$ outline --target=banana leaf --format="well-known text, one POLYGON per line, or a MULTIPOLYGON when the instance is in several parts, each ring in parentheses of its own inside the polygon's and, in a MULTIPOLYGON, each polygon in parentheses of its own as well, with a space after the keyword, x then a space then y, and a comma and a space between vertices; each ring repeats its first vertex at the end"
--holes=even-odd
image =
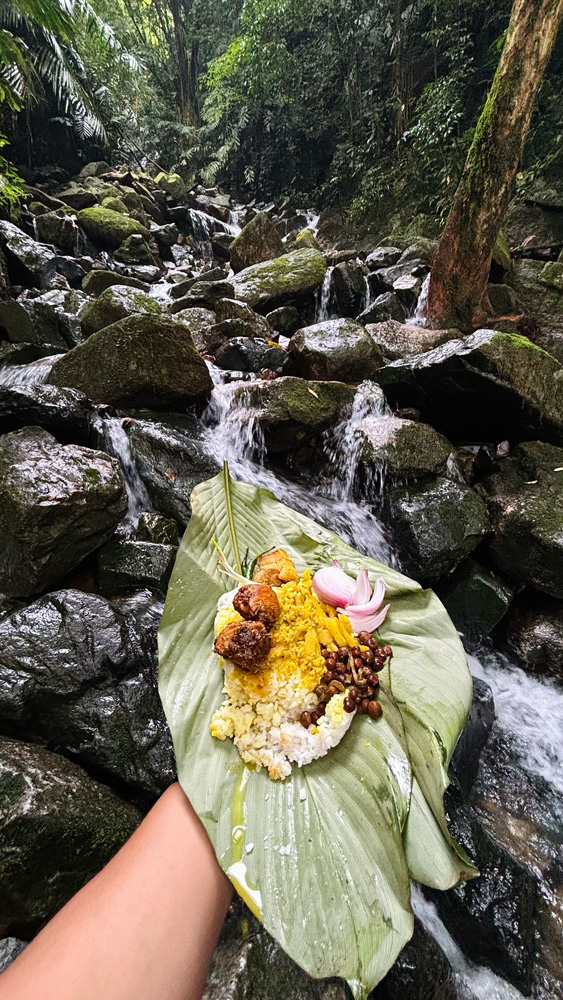
POLYGON ((413 932, 409 878, 443 890, 479 873, 449 836, 442 804, 450 758, 471 706, 472 684, 463 647, 445 610, 433 592, 389 568, 362 555, 314 521, 280 503, 268 491, 231 480, 226 470, 195 488, 191 496, 192 516, 175 563, 159 633, 159 687, 176 752, 179 780, 208 832, 220 863, 238 892, 288 954, 313 977, 339 976, 347 979, 355 996, 362 1000, 386 973, 413 932), (218 657, 212 651, 216 601, 233 583, 220 571, 214 539, 234 564, 243 552, 252 557, 278 546, 288 551, 300 573, 308 566, 312 572, 336 559, 350 575, 367 567, 372 582, 382 576, 392 608, 378 635, 395 650, 391 666, 380 674, 383 714, 378 723, 358 714, 341 743, 324 757, 300 769, 294 764, 291 777, 282 782, 244 766, 231 739, 221 742, 210 736, 210 718, 222 702, 223 677, 218 657))

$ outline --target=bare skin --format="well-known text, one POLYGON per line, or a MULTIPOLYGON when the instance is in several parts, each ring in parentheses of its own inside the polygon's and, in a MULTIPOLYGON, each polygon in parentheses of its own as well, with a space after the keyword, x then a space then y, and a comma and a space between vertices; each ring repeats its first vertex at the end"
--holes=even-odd
POLYGON ((165 792, 131 838, 101 872, 70 900, 0 978, 0 1000, 137 1000, 201 1000, 208 967, 232 894, 232 887, 219 866, 206 833, 178 783, 165 792))

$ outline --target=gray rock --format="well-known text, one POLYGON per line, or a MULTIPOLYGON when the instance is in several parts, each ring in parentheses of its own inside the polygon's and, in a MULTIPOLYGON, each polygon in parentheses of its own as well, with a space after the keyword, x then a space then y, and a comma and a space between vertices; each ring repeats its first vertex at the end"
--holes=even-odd
POLYGON ((78 251, 79 229, 75 218, 61 211, 53 211, 37 216, 35 222, 37 234, 42 242, 55 245, 63 254, 70 256, 76 255, 78 251))
POLYGON ((227 298, 234 299, 234 286, 232 282, 226 280, 208 281, 200 279, 192 285, 185 295, 170 304, 169 312, 173 314, 190 307, 201 306, 215 310, 218 299, 227 298))
POLYGON ((513 288, 506 284, 489 284, 487 291, 490 304, 495 315, 500 316, 511 315, 523 312, 513 288))
POLYGON ((392 532, 404 572, 418 579, 433 579, 453 570, 459 562, 475 548, 490 531, 487 509, 481 498, 469 486, 443 478, 437 478, 431 481, 408 486, 392 486, 387 492, 384 509, 384 517, 392 532))
POLYGON ((21 940, 15 937, 10 937, 0 940, 0 974, 10 965, 26 946, 27 942, 21 940))
POLYGON ((383 364, 383 357, 370 336, 360 324, 350 319, 337 319, 325 321, 299 330, 291 339, 290 348, 296 368, 303 377, 313 379, 359 382, 372 377, 383 364))
POLYGON ((137 539, 141 541, 157 543, 163 545, 167 545, 178 546, 178 528, 176 522, 172 519, 166 517, 159 513, 150 511, 142 513, 139 518, 137 528, 137 539))
POLYGON ((29 606, 11 613, 0 622, 0 723, 14 735, 42 742, 67 754, 84 765, 115 779, 137 792, 155 796, 174 780, 174 761, 171 740, 157 692, 156 632, 162 606, 147 592, 135 596, 136 607, 113 606, 105 598, 72 590, 62 590, 41 598, 29 606))
POLYGON ((173 223, 169 223, 163 225, 155 226, 151 226, 151 237, 155 239, 160 250, 167 250, 172 246, 177 243, 179 236, 179 231, 177 226, 173 223))
POLYGON ((460 790, 463 797, 467 799, 473 787, 478 775, 480 759, 491 734, 496 718, 494 699, 492 691, 488 684, 479 678, 474 678, 472 704, 470 715, 456 745, 450 764, 449 773, 460 790))
MULTIPOLYGON (((78 221, 80 226, 92 241, 103 250, 116 251, 126 239, 133 235, 139 235, 148 240, 149 232, 146 227, 129 216, 98 205, 81 209, 78 213, 78 221)), ((110 190, 115 194, 114 188, 110 190)))
POLYGON ((367 307, 358 317, 358 322, 365 324, 372 323, 380 323, 389 320, 395 320, 400 323, 404 323, 407 313, 405 308, 397 296, 393 291, 389 291, 378 296, 372 304, 367 307))
POLYGON ((138 315, 147 315, 154 316, 162 314, 162 307, 156 299, 135 288, 125 285, 113 285, 105 289, 94 301, 87 304, 81 314, 81 325, 83 336, 87 338, 97 331, 109 326, 129 316, 138 315))
POLYGON ((432 330, 392 320, 388 320, 384 322, 367 324, 366 329, 384 356, 392 361, 421 354, 451 340, 461 338, 461 332, 455 329, 447 330, 432 330))
MULTIPOLYGON (((559 361, 563 362, 563 337, 561 320, 563 312, 563 294, 554 286, 552 278, 557 281, 557 268, 544 273, 546 264, 542 261, 530 259, 516 259, 514 264, 511 282, 522 310, 527 316, 532 318, 534 330, 528 334, 538 345, 553 354, 559 361)), ((553 242, 563 242, 563 224, 559 238, 553 242)), ((546 240, 546 244, 552 241, 546 240)))
POLYGON ((104 866, 130 836, 140 821, 140 813, 132 806, 125 803, 106 787, 93 780, 75 764, 43 748, 0 737, 0 809, 3 829, 0 847, 0 934, 6 934, 16 926, 19 933, 32 933, 49 918, 94 875, 104 866))
POLYGON ((409 310, 413 309, 417 302, 422 289, 422 281, 421 277, 411 274, 399 277, 393 284, 393 290, 402 304, 409 310))
POLYGON ((146 265, 150 267, 155 264, 155 259, 149 245, 144 236, 139 233, 133 233, 121 242, 119 246, 114 252, 114 260, 120 264, 141 266, 146 265))
POLYGON ((466 635, 480 638, 489 635, 502 619, 508 611, 514 592, 501 578, 472 559, 466 559, 459 568, 438 587, 439 595, 457 628, 466 635))
POLYGON ((276 307, 311 294, 322 285, 326 269, 326 264, 323 255, 315 249, 304 249, 285 254, 273 260, 251 266, 238 273, 233 280, 235 297, 246 302, 253 308, 257 308, 264 312, 269 312, 276 307))
POLYGON ((377 373, 377 380, 394 406, 415 406, 420 410, 424 419, 455 440, 522 440, 541 436, 554 441, 563 440, 563 365, 524 337, 487 330, 479 330, 466 338, 451 341, 423 354, 391 363, 377 373))
POLYGON ((114 271, 104 270, 96 268, 90 271, 83 280, 82 287, 85 293, 92 296, 98 296, 109 287, 114 285, 129 286, 145 292, 148 291, 148 285, 145 283, 135 278, 123 275, 114 271))
POLYGON ((216 365, 221 368, 241 372, 251 372, 258 373, 266 369, 278 375, 287 374, 292 365, 290 355, 281 347, 258 338, 238 337, 228 341, 220 346, 216 352, 216 365))
POLYGON ((215 267, 204 271, 190 277, 185 277, 173 286, 170 292, 171 297, 175 299, 185 296, 195 284, 204 281, 212 282, 226 280, 226 275, 225 270, 221 267, 215 267))
POLYGON ((368 255, 366 259, 366 264, 371 271, 389 267, 397 263, 401 257, 402 251, 394 247, 382 246, 377 248, 368 255))
POLYGON ((371 1000, 427 1000, 456 1000, 458 994, 452 970, 444 954, 434 939, 415 917, 415 927, 413 936, 400 954, 390 971, 370 995, 371 1000))
POLYGON ((177 322, 181 322, 187 326, 192 334, 192 338, 197 349, 201 352, 198 335, 212 326, 216 325, 216 312, 202 307, 191 307, 182 310, 174 314, 177 322))
POLYGON ((279 257, 283 254, 284 248, 281 238, 274 224, 266 213, 259 211, 234 240, 230 247, 230 264, 235 274, 250 266, 279 257))
POLYGON ((195 434, 154 420, 145 419, 127 421, 126 429, 136 466, 152 502, 157 509, 177 521, 182 530, 191 517, 190 494, 196 485, 217 474, 219 469, 215 462, 206 455, 195 434))
POLYGON ((95 192, 72 180, 63 190, 59 190, 58 197, 62 202, 71 208, 76 211, 96 205, 97 199, 95 192))
POLYGON ((48 432, 36 427, 29 427, 4 435, 0 442, 0 544, 2 555, 0 562, 0 590, 15 596, 27 596, 40 592, 53 584, 108 538, 127 509, 124 485, 117 461, 100 452, 73 445, 61 446, 48 432))
POLYGON ((298 328, 300 324, 300 316, 298 310, 292 306, 282 306, 267 314, 266 319, 275 332, 290 337, 298 328))
POLYGON ((68 282, 71 288, 76 289, 81 289, 83 281, 87 274, 86 269, 76 260, 72 256, 58 255, 56 263, 57 273, 63 276, 68 282))
POLYGON ((486 501, 494 532, 490 545, 495 565, 508 579, 520 584, 530 585, 554 597, 563 598, 563 472, 558 470, 563 469, 563 449, 537 441, 522 444, 515 448, 511 456, 496 463, 490 475, 479 485, 478 490, 486 501))
POLYGON ((275 332, 269 323, 267 319, 259 315, 250 308, 246 303, 234 299, 222 298, 216 302, 215 307, 217 318, 217 322, 221 323, 227 320, 235 319, 244 322, 247 330, 252 330, 251 336, 260 337, 266 340, 272 340, 275 336, 275 332))
POLYGON ((111 167, 110 164, 103 160, 101 161, 92 161, 86 164, 81 170, 78 176, 83 179, 91 177, 97 177, 111 171, 111 167))
POLYGON ((0 332, 13 343, 30 343, 51 348, 53 353, 66 351, 70 345, 66 339, 56 310, 49 306, 37 305, 34 300, 22 301, 6 300, 0 302, 0 332))
POLYGON ((177 553, 177 545, 163 544, 147 541, 111 540, 98 551, 98 566, 100 590, 102 594, 111 595, 147 588, 165 595, 177 553))
POLYGON ((165 317, 144 315, 129 317, 99 331, 55 362, 48 377, 48 383, 78 389, 94 400, 120 406, 153 406, 158 409, 177 406, 183 408, 206 398, 212 387, 211 377, 205 364, 194 346, 190 332, 185 325, 165 317))
POLYGON ((506 623, 506 637, 510 646, 527 666, 563 679, 563 602, 526 591, 523 596, 515 603, 506 623))
POLYGON ((44 288, 55 273, 57 253, 54 247, 37 242, 12 223, 0 219, 0 244, 4 250, 12 283, 32 287, 44 288))
POLYGON ((234 399, 234 404, 243 411, 248 410, 255 416, 257 425, 264 436, 266 448, 273 453, 288 451, 336 423, 347 405, 352 403, 354 396, 353 387, 340 382, 310 381, 292 377, 282 377, 271 381, 258 380, 244 384, 234 383, 228 388, 234 399))

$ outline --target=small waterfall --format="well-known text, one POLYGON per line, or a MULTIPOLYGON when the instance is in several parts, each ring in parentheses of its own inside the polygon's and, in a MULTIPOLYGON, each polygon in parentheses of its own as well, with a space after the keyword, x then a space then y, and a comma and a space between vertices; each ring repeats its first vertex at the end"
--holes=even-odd
POLYGON ((428 295, 430 280, 430 272, 424 279, 415 311, 413 316, 407 320, 407 324, 423 327, 427 327, 427 321, 426 317, 428 301, 428 295))
POLYGON ((316 322, 324 322, 330 318, 331 308, 331 286, 333 267, 327 267, 321 288, 317 295, 316 322))
POLYGON ((209 214, 197 209, 188 209, 188 215, 194 239, 198 242, 210 241, 215 233, 224 233, 229 235, 236 236, 240 230, 239 224, 224 223, 209 214))
POLYGON ((124 428, 122 419, 96 416, 94 420, 94 425, 103 438, 108 453, 119 460, 126 488, 128 500, 128 508, 127 519, 135 528, 141 513, 152 510, 152 505, 144 484, 138 472, 127 434, 124 428))
POLYGON ((320 217, 320 214, 313 209, 309 209, 304 213, 307 221, 306 227, 311 230, 311 231, 315 237, 317 235, 320 217))
POLYGON ((0 366, 0 386, 11 387, 40 385, 44 383, 50 372, 54 362, 60 355, 52 355, 24 365, 10 365, 0 366))
POLYGON ((228 224, 233 231, 233 234, 236 235, 241 232, 241 218, 244 214, 244 209, 240 210, 231 210, 229 214, 229 222, 228 224))
POLYGON ((355 502, 352 495, 352 489, 358 444, 357 424, 368 415, 381 414, 381 394, 368 382, 359 387, 355 403, 336 428, 324 436, 322 444, 323 469, 313 482, 293 480, 283 473, 269 469, 265 466, 266 448, 257 413, 251 402, 251 389, 242 390, 240 382, 228 385, 216 384, 203 419, 207 427, 203 441, 204 450, 219 463, 227 460, 234 478, 243 481, 249 481, 272 491, 277 498, 298 511, 304 512, 344 538, 357 549, 394 566, 396 561, 388 543, 384 529, 369 507, 355 502), (341 452, 340 447, 351 450, 341 452))
POLYGON ((459 1000, 525 1000, 517 989, 500 978, 487 968, 475 965, 468 960, 450 934, 442 921, 434 904, 425 899, 421 889, 413 883, 411 894, 411 900, 413 911, 429 934, 434 938, 446 957, 453 971, 459 1000))

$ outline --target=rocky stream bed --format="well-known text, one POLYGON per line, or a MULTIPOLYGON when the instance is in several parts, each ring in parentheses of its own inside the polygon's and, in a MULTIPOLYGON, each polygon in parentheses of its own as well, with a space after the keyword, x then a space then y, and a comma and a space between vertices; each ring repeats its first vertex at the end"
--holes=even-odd
MULTIPOLYGON (((329 240, 316 216, 285 205, 239 206, 215 190, 187 191, 177 175, 148 176, 96 162, 62 185, 48 179, 30 189, 18 226, 0 220, 0 939, 0 969, 6 966, 43 923, 114 854, 175 774, 172 746, 157 693, 156 632, 179 538, 190 517, 189 492, 228 459, 233 476, 267 486, 283 501, 313 516, 369 554, 436 588, 465 640, 475 681, 473 712, 455 754, 447 806, 454 833, 481 867, 481 878, 447 893, 413 892, 417 931, 393 969, 374 992, 374 1000, 518 1000, 522 995, 547 1000, 563 996, 563 319, 563 231, 558 213, 547 205, 513 205, 506 224, 509 244, 522 247, 514 257, 499 243, 491 272, 490 299, 496 314, 489 327, 464 337, 458 330, 428 330, 423 324, 425 284, 436 246, 425 238, 348 246, 329 240)), ((344 999, 343 983, 311 981, 286 957, 238 901, 228 916, 210 974, 206 1000, 344 999)))

